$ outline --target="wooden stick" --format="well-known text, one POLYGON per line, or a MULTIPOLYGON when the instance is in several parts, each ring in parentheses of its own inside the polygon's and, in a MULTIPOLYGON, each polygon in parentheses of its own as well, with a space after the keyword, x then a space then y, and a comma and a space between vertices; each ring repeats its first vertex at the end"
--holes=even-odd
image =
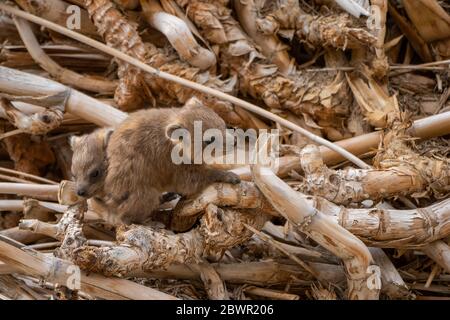
POLYGON ((378 299, 379 295, 379 288, 374 284, 373 286, 369 285, 369 280, 375 281, 380 279, 375 275, 370 275, 368 270, 373 264, 373 259, 368 249, 362 241, 334 221, 322 212, 322 208, 318 209, 304 198, 301 194, 296 192, 282 180, 275 175, 269 166, 263 166, 261 161, 267 151, 264 145, 258 145, 260 150, 255 150, 254 159, 257 160, 255 165, 251 166, 254 181, 258 187, 267 199, 280 214, 288 220, 301 232, 305 233, 325 248, 343 260, 348 276, 348 295, 349 299, 378 299))
MULTIPOLYGON (((38 252, 29 253, 22 250, 23 245, 16 242, 12 242, 5 237, 0 235, 0 259, 7 264, 12 266, 22 273, 32 275, 39 278, 43 278, 50 282, 65 285, 70 282, 73 273, 69 272, 74 266, 71 262, 42 254, 38 252)), ((172 296, 127 280, 114 278, 107 278, 100 275, 92 274, 88 276, 83 271, 80 275, 81 290, 89 294, 106 299, 133 299, 137 300, 152 299, 172 300, 177 298, 172 296)))
POLYGON ((79 74, 66 68, 62 67, 47 55, 41 47, 34 34, 30 24, 28 21, 14 16, 14 22, 23 42, 33 59, 46 71, 53 77, 60 80, 63 83, 76 88, 93 92, 106 94, 107 93, 113 93, 118 85, 118 81, 107 80, 79 74))
MULTIPOLYGON (((450 111, 449 111, 414 121, 412 125, 407 131, 409 135, 423 139, 433 138, 434 137, 450 134, 450 111)), ((334 143, 356 155, 362 155, 370 151, 378 148, 383 131, 377 131, 336 142, 334 143)), ((276 175, 283 177, 287 175, 293 170, 301 170, 300 159, 298 156, 286 156, 280 158, 280 168, 276 175)), ((330 165, 334 165, 346 160, 341 155, 324 146, 320 146, 320 150, 322 158, 325 164, 330 165)), ((247 180, 251 180, 251 174, 249 166, 243 166, 232 169, 236 174, 240 175, 241 179, 247 180)), ((216 166, 223 167, 221 164, 216 166)))
POLYGON ((424 286, 425 288, 429 288, 431 285, 440 268, 441 267, 437 264, 434 264, 434 265, 428 278, 424 286))
POLYGON ((313 269, 312 269, 310 265, 304 262, 300 259, 286 250, 281 246, 274 242, 272 238, 269 236, 257 230, 251 226, 244 224, 245 227, 254 233, 264 241, 268 243, 276 248, 282 252, 291 259, 298 264, 304 269, 313 275, 315 278, 320 279, 320 277, 317 272, 313 269))
POLYGON ((181 19, 169 13, 165 12, 157 0, 140 0, 143 15, 151 26, 164 34, 182 59, 188 62, 193 66, 197 67, 202 70, 205 70, 213 66, 217 63, 215 54, 199 45, 193 35, 186 23, 181 19))
POLYGON ((259 107, 250 103, 212 88, 207 87, 197 83, 158 70, 126 54, 97 41, 46 20, 4 4, 0 4, 0 9, 12 14, 48 28, 93 47, 124 61, 153 75, 169 81, 171 81, 206 94, 211 95, 232 103, 266 118, 276 122, 283 126, 299 133, 303 135, 312 141, 325 146, 341 155, 361 168, 370 168, 366 163, 347 151, 327 140, 320 137, 285 119, 259 107))
POLYGON ((15 135, 20 134, 24 132, 22 129, 15 129, 10 131, 9 131, 0 135, 0 141, 4 139, 15 135))
POLYGON ((299 300, 300 298, 298 295, 282 292, 265 288, 261 288, 253 286, 248 286, 243 290, 247 293, 254 295, 271 299, 282 300, 299 300))
POLYGON ((389 258, 384 252, 381 248, 375 248, 371 247, 373 248, 369 248, 375 262, 381 268, 382 291, 392 299, 407 299, 415 297, 409 290, 401 276, 389 258))
POLYGON ((38 98, 42 97, 46 98, 57 97, 60 101, 62 96, 67 97, 65 107, 65 111, 101 126, 115 126, 124 120, 127 116, 127 114, 109 105, 78 91, 46 78, 13 69, 0 66, 0 91, 7 93, 7 94, 19 97, 38 98))
POLYGON ((189 268, 193 269, 194 271, 199 273, 200 277, 203 282, 205 287, 205 291, 206 291, 210 300, 229 300, 229 296, 224 282, 213 266, 208 263, 200 263, 195 265, 189 265, 189 268))
POLYGON ((20 194, 30 196, 56 196, 59 189, 59 185, 55 185, 33 184, 11 183, 0 183, 0 194, 20 194))
POLYGON ((6 168, 0 167, 0 172, 4 172, 13 174, 21 176, 27 178, 37 180, 43 183, 48 184, 57 185, 58 183, 54 181, 44 178, 31 174, 19 171, 6 168))
POLYGON ((443 240, 438 240, 430 243, 421 250, 433 260, 448 273, 450 273, 450 247, 443 240))

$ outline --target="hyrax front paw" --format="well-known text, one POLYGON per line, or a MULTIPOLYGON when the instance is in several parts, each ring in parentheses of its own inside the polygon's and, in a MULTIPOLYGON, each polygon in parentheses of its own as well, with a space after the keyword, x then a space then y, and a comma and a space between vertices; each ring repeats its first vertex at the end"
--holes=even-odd
POLYGON ((240 177, 236 174, 232 172, 227 172, 224 176, 223 182, 233 184, 239 184, 241 181, 240 177))

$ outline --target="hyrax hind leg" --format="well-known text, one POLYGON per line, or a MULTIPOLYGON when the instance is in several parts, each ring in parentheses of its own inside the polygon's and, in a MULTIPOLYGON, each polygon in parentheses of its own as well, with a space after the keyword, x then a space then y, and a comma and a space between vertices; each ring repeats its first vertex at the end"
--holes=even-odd
POLYGON ((224 183, 237 184, 241 182, 239 176, 232 172, 213 169, 202 169, 204 170, 199 170, 193 173, 189 172, 183 176, 177 185, 175 191, 181 194, 186 197, 190 197, 197 194, 213 183, 221 182, 224 183))
POLYGON ((210 181, 213 182, 220 182, 233 184, 237 184, 241 182, 240 177, 236 174, 232 172, 228 171, 224 171, 220 170, 210 169, 208 173, 210 181))
POLYGON ((119 200, 115 198, 116 207, 115 211, 119 219, 125 224, 141 224, 145 222, 151 215, 154 210, 157 209, 160 203, 160 192, 154 189, 148 189, 144 192, 139 192, 137 191, 131 192, 119 200))

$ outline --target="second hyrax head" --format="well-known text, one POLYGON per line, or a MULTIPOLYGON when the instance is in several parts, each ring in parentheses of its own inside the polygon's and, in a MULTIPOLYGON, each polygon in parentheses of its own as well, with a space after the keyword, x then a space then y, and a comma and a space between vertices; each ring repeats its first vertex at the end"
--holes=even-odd
POLYGON ((74 136, 70 137, 70 144, 73 150, 72 165, 71 169, 76 185, 76 191, 78 196, 86 198, 90 198, 103 191, 105 177, 107 170, 107 165, 106 148, 113 129, 105 128, 100 128, 89 134, 81 136, 74 136))
MULTIPOLYGON (((217 157, 223 155, 226 149, 228 143, 232 143, 232 137, 227 133, 227 129, 225 121, 211 109, 205 106, 196 98, 191 98, 180 110, 177 115, 166 127, 166 137, 172 141, 175 145, 179 144, 183 144, 183 151, 189 144, 191 149, 190 158, 192 161, 197 153, 201 152, 204 157, 207 156, 207 152, 204 152, 206 147, 215 147, 212 157, 217 157)), ((210 159, 201 159, 205 161, 210 159)))

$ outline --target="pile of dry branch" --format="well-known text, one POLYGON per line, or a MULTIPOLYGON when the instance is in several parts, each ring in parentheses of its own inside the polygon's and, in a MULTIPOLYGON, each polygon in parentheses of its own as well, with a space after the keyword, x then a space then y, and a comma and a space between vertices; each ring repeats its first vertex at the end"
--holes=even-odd
MULTIPOLYGON (((450 6, 448 1, 426 0, 26 0, 0 2, 0 211, 0 299, 441 299, 450 299, 450 6), (243 181, 239 185, 213 184, 196 197, 166 202, 155 215, 160 221, 144 225, 111 225, 104 221, 105 213, 94 201, 82 201, 74 195, 70 172, 72 152, 67 140, 70 135, 87 133, 99 126, 116 126, 133 110, 156 107, 180 107, 194 95, 224 119, 229 127, 247 129, 281 129, 281 148, 278 154, 279 170, 261 161, 246 165, 224 167, 239 174, 243 181)), ((262 149, 253 155, 257 161, 263 156, 262 149)))

